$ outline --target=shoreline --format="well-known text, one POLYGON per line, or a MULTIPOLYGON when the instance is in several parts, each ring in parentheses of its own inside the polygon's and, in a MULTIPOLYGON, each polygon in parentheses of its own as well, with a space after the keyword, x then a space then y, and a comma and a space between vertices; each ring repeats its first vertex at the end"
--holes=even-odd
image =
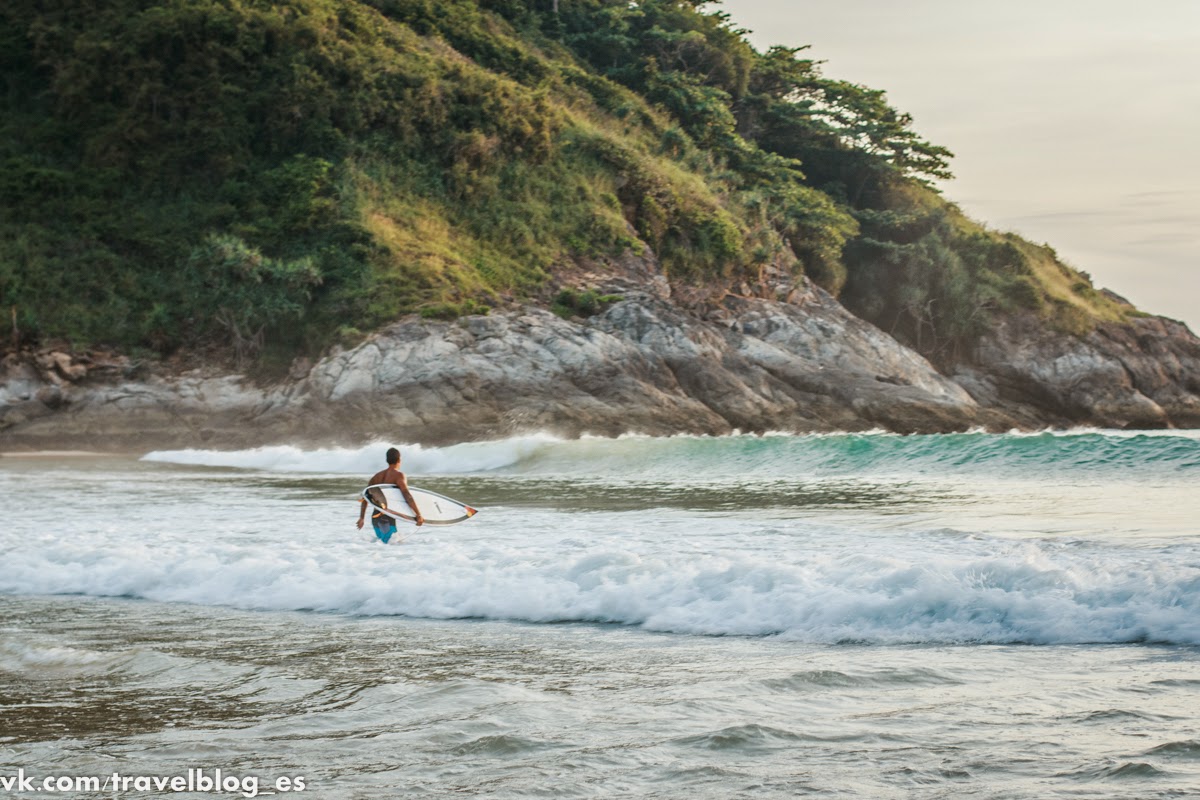
POLYGON ((859 436, 929 437, 940 436, 1006 436, 1035 437, 1045 435, 1059 437, 1098 435, 1113 437, 1160 436, 1178 435, 1184 438, 1200 438, 1200 428, 1111 428, 1092 426, 1017 428, 994 430, 978 427, 955 431, 901 432, 879 428, 855 430, 797 431, 731 431, 722 433, 666 432, 628 432, 612 435, 586 433, 567 435, 545 431, 529 431, 493 438, 476 438, 441 441, 415 441, 399 438, 390 439, 383 437, 346 442, 328 441, 268 441, 240 446, 209 446, 194 444, 131 449, 119 448, 108 450, 0 449, 0 457, 26 461, 61 459, 99 459, 117 457, 141 459, 155 452, 192 451, 206 453, 241 453, 280 448, 293 448, 301 452, 331 451, 346 452, 377 446, 416 447, 426 450, 442 450, 455 447, 484 446, 539 439, 547 443, 559 443, 597 441, 694 439, 715 441, 739 438, 825 438, 859 436))

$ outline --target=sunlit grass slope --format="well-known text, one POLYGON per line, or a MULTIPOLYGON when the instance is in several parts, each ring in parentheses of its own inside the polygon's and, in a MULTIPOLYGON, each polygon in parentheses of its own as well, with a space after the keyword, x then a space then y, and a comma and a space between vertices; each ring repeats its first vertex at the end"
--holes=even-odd
POLYGON ((0 298, 25 342, 55 337, 167 352, 182 346, 229 344, 242 356, 288 356, 356 336, 414 310, 440 316, 483 311, 507 300, 551 301, 555 273, 579 259, 653 253, 673 282, 732 285, 769 267, 808 275, 860 313, 934 356, 961 357, 993 315, 1024 308, 1052 319, 1071 308, 1073 329, 1126 313, 1051 253, 966 220, 925 182, 947 175, 949 152, 921 140, 879 92, 828 79, 797 49, 754 50, 722 14, 683 0, 561 2, 506 0, 191 0, 9 1, 0 8, 0 54, 5 82, 0 129, 0 298))

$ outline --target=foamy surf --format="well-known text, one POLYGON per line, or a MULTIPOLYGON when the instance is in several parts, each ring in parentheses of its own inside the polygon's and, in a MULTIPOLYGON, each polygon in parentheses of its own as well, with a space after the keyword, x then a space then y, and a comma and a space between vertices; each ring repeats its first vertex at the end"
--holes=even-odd
POLYGON ((66 763, 80 775, 126 768, 167 775, 183 764, 241 764, 249 751, 260 774, 290 774, 298 762, 321 797, 395 796, 396 775, 408 790, 470 791, 483 784, 513 797, 609 786, 618 793, 722 798, 747 791, 766 798, 811 794, 813 774, 854 795, 1125 796, 1168 797, 1195 786, 1193 703, 1200 649, 1200 542, 1194 437, 1081 431, 1064 434, 903 437, 884 433, 560 440, 541 436, 440 448, 406 448, 405 467, 419 486, 478 504, 479 515, 451 528, 402 528, 403 544, 384 546, 356 527, 359 491, 389 443, 322 451, 276 448, 230 453, 156 454, 198 466, 117 458, 56 463, 1 461, 0 678, 19 701, 0 708, 0 742, 41 764, 66 763))
MULTIPOLYGON (((164 471, 159 482, 143 466, 126 479, 103 474, 86 483, 86 535, 62 536, 66 510, 31 504, 22 525, 0 532, 7 558, 0 593, 114 596, 270 611, 316 611, 343 615, 605 623, 684 635, 778 637, 804 642, 1052 644, 1150 642, 1200 645, 1200 546, 1194 537, 1196 515, 1178 500, 1191 496, 1200 443, 1195 435, 1080 432, 1060 434, 903 436, 882 433, 568 440, 542 435, 441 447, 404 446, 406 471, 437 492, 437 475, 448 476, 455 496, 483 507, 478 517, 447 530, 404 528, 402 546, 384 547, 352 528, 358 512, 353 486, 379 467, 386 444, 316 450, 282 446, 230 452, 196 450, 152 453, 143 461, 252 471, 214 475, 202 469, 164 471)), ((4 489, 18 504, 36 495, 35 474, 13 473, 4 489)))
POLYGON ((382 548, 361 540, 340 543, 303 538, 283 543, 246 534, 210 541, 190 537, 157 544, 122 542, 120 535, 104 535, 85 542, 6 542, 9 555, 0 582, 0 593, 114 596, 270 611, 313 611, 362 616, 394 615, 438 619, 471 618, 514 620, 532 623, 615 623, 652 631, 711 636, 772 636, 812 643, 1004 643, 1059 644, 1149 642, 1200 645, 1200 574, 1193 549, 1153 557, 1115 549, 1086 549, 988 540, 896 543, 890 554, 859 552, 862 540, 831 542, 800 553, 781 551, 743 555, 699 540, 702 551, 682 552, 655 542, 653 536, 624 530, 604 541, 599 530, 584 530, 565 540, 549 531, 503 541, 415 533, 404 548, 382 548))
MULTIPOLYGON (((617 475, 635 478, 670 479, 678 475, 793 477, 819 475, 987 473, 999 476, 1027 476, 1033 471, 1107 473, 1141 470, 1158 473, 1182 473, 1200 469, 1200 431, 1160 431, 1139 433, 1082 429, 1077 431, 1010 434, 966 433, 908 437, 882 432, 846 434, 641 437, 563 439, 545 434, 440 447, 401 444, 405 470, 413 474, 446 475, 485 473, 553 475, 617 475)), ((389 443, 379 442, 360 447, 306 450, 292 446, 276 446, 237 451, 195 450, 155 451, 144 456, 143 461, 278 472, 367 475, 379 468, 389 443)))
MULTIPOLYGON (((385 451, 395 445, 387 442, 378 442, 355 448, 323 448, 308 450, 288 445, 269 446, 237 451, 189 449, 151 452, 142 457, 143 461, 196 466, 221 467, 282 472, 297 472, 327 474, 369 474, 381 468, 385 451)), ((513 466, 536 455, 540 450, 564 440, 546 434, 486 442, 467 443, 442 447, 424 447, 418 444, 402 444, 403 468, 414 473, 451 474, 491 471, 513 466)))

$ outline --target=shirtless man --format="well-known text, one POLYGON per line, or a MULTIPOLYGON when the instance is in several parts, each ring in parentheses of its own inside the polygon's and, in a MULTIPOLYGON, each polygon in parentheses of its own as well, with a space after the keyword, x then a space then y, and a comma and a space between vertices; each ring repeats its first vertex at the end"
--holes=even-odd
MULTIPOLYGON (((393 484, 399 489, 408 505, 415 514, 415 522, 418 526, 423 525, 424 520, 409 490, 404 474, 399 471, 400 452, 394 447, 387 450, 386 457, 388 467, 372 476, 368 485, 393 484)), ((397 529, 395 518, 376 511, 372 516, 372 524, 378 538, 386 545, 397 529)), ((368 503, 364 498, 361 503, 357 528, 362 530, 368 503)))

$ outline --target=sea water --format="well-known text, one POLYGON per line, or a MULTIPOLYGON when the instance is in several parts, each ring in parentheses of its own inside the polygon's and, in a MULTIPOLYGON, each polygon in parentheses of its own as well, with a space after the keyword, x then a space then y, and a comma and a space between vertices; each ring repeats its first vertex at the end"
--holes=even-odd
POLYGON ((218 769, 240 781, 234 791, 175 793, 109 784, 97 792, 13 794, 34 797, 209 797, 277 793, 276 780, 302 778, 302 797, 1009 798, 1146 798, 1200 795, 1200 434, 1076 431, 1033 434, 746 436, 559 440, 545 435, 432 449, 382 442, 362 448, 155 452, 139 457, 0 457, 0 776, 210 776, 218 769), (410 482, 479 506, 480 515, 455 527, 408 527, 387 547, 356 527, 358 492, 391 444, 401 445, 410 482))

